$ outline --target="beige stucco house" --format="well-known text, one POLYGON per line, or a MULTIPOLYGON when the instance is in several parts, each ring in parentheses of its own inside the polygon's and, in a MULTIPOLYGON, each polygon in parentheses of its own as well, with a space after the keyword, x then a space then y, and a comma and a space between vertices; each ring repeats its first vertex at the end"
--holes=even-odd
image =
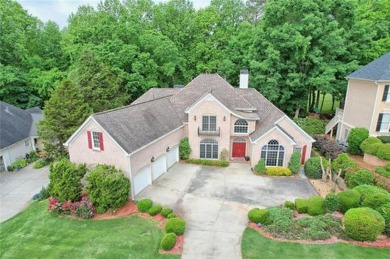
POLYGON ((389 88, 390 82, 390 52, 370 63, 347 76, 348 85, 344 109, 338 109, 334 118, 327 124, 325 133, 332 133, 337 126, 336 140, 346 141, 351 130, 356 127, 362 127, 368 129, 371 136, 375 136, 390 135, 390 92, 389 88))
POLYGON ((229 161, 245 161, 245 157, 249 158, 252 168, 261 157, 265 159, 267 166, 287 166, 293 152, 298 151, 302 153, 302 162, 306 161, 310 155, 313 139, 299 127, 287 116, 256 90, 248 87, 248 73, 244 71, 241 75, 240 88, 235 88, 217 74, 201 74, 184 87, 178 88, 152 88, 130 105, 120 108, 91 115, 70 138, 65 144, 68 148, 71 161, 91 165, 100 163, 111 164, 124 171, 132 183, 132 198, 153 182, 179 160, 179 153, 178 146, 181 139, 187 135, 192 150, 191 158, 200 159, 221 159, 221 152, 227 153, 229 161))

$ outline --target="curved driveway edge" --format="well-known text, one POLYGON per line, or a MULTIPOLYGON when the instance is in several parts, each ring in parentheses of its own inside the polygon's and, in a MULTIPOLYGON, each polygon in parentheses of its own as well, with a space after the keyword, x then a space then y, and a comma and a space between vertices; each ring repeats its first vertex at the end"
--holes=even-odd
POLYGON ((250 170, 249 164, 241 163, 233 163, 227 168, 210 167, 178 163, 151 186, 137 196, 138 199, 145 198, 151 198, 154 202, 171 207, 180 216, 186 220, 187 226, 182 258, 219 258, 228 259, 241 258, 241 237, 247 223, 247 211, 254 207, 262 208, 280 205, 287 200, 292 201, 296 198, 318 195, 307 179, 296 177, 266 177, 254 175, 250 170))

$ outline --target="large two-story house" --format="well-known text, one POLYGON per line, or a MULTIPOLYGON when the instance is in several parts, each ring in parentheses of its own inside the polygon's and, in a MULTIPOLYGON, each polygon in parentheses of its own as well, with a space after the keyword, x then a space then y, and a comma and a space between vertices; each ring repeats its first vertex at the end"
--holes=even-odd
POLYGON ((101 163, 111 164, 122 170, 130 179, 132 183, 132 198, 153 182, 179 160, 178 146, 181 139, 187 136, 192 150, 190 158, 199 159, 221 159, 221 154, 226 154, 228 160, 233 161, 249 159, 253 168, 260 158, 264 158, 267 166, 287 166, 293 151, 301 152, 303 164, 310 155, 313 139, 280 110, 256 90, 248 87, 248 72, 243 70, 240 80, 240 88, 235 88, 217 74, 201 74, 184 87, 178 88, 152 88, 130 105, 120 108, 91 115, 70 138, 65 144, 68 148, 71 161, 79 163, 86 163, 90 165, 101 163))
POLYGON ((336 140, 346 141, 351 130, 356 127, 362 127, 368 129, 371 136, 390 136, 390 92, 389 88, 390 82, 390 52, 369 63, 347 76, 348 85, 344 109, 337 109, 335 117, 327 124, 325 133, 330 133, 332 134, 337 125, 336 140))

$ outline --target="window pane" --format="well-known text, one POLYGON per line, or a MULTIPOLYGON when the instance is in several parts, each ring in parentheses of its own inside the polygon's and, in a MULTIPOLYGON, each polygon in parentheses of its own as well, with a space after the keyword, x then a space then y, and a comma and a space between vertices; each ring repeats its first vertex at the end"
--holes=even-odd
POLYGON ((218 159, 218 144, 213 144, 213 154, 212 158, 217 159, 218 159))
POLYGON ((280 151, 279 153, 278 162, 278 166, 283 166, 284 152, 285 151, 280 151))
POLYGON ((209 130, 212 131, 216 131, 216 116, 210 116, 210 121, 209 130))
POLYGON ((383 114, 381 128, 380 126, 380 131, 389 131, 390 119, 390 114, 383 114))
POLYGON ((93 147, 97 149, 98 148, 100 148, 99 133, 97 132, 92 132, 93 143, 93 147))
POLYGON ((206 144, 206 158, 211 158, 212 156, 212 148, 211 144, 206 144))
POLYGON ((200 144, 200 158, 205 158, 205 145, 204 144, 200 144))
POLYGON ((203 116, 202 119, 202 130, 204 131, 208 131, 209 129, 209 117, 207 116, 203 116))

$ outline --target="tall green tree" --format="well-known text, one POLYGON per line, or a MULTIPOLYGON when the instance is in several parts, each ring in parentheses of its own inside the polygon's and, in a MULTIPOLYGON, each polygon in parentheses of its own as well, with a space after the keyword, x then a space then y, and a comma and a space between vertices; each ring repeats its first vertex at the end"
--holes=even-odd
POLYGON ((63 145, 66 141, 92 112, 92 110, 89 105, 85 101, 76 84, 71 81, 67 80, 62 82, 62 84, 56 88, 51 97, 45 104, 45 109, 43 110, 44 118, 43 120, 39 122, 38 128, 39 136, 43 139, 44 143, 45 149, 51 156, 58 157, 66 154, 66 150, 63 145))

